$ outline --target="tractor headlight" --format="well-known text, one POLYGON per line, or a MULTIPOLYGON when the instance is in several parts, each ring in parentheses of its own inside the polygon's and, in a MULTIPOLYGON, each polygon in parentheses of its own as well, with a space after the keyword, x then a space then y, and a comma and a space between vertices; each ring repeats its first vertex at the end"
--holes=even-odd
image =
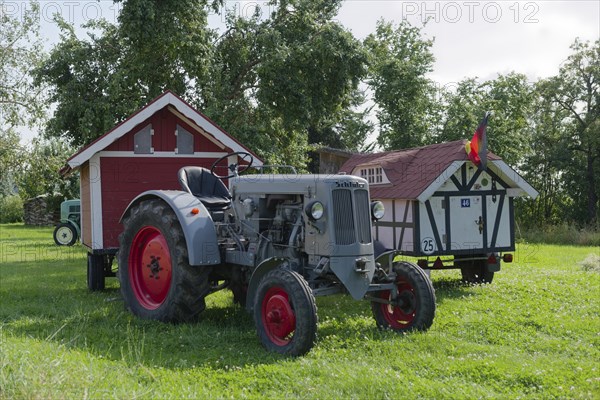
POLYGON ((318 220, 323 217, 324 213, 324 205, 319 201, 313 201, 306 206, 305 211, 306 215, 312 220, 318 220))
POLYGON ((375 220, 379 220, 384 216, 385 212, 385 208, 382 202, 380 201, 375 201, 371 203, 371 210, 372 218, 375 220))

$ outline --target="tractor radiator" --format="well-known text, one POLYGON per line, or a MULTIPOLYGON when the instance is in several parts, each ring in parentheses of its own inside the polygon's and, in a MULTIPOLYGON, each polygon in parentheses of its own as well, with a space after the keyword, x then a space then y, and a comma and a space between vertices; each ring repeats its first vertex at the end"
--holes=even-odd
POLYGON ((368 192, 365 190, 335 189, 332 193, 335 234, 335 241, 337 245, 349 245, 358 242, 363 244, 371 242, 370 217, 370 212, 368 198, 368 192), (354 202, 352 197, 354 192, 354 202), (356 215, 353 211, 356 210, 356 215))

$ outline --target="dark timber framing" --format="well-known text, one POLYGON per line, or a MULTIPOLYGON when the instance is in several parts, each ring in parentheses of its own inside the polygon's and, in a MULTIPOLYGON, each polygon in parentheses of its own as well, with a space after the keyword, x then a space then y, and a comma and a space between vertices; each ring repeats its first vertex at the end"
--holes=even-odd
POLYGON ((449 178, 458 190, 435 192, 431 197, 444 197, 444 221, 446 236, 443 242, 436 222, 431 203, 429 199, 424 202, 426 213, 426 221, 421 221, 420 205, 418 200, 408 200, 402 222, 397 222, 396 217, 395 206, 396 202, 392 199, 393 209, 393 222, 378 222, 378 226, 394 227, 394 243, 398 243, 398 249, 402 245, 405 228, 413 227, 413 251, 405 251, 405 254, 413 256, 469 255, 495 252, 514 251, 515 247, 514 226, 514 198, 508 198, 508 216, 510 227, 510 246, 496 247, 497 243, 507 195, 507 190, 510 186, 495 173, 489 169, 485 171, 501 188, 496 189, 495 183, 491 189, 472 191, 474 186, 483 171, 479 169, 474 173, 471 179, 467 179, 467 165, 465 162, 460 169, 460 181, 455 173, 449 178), (483 248, 475 249, 452 249, 452 239, 450 225, 452 221, 451 216, 450 199, 454 197, 467 197, 480 197, 482 206, 481 215, 484 224, 482 234, 483 248), (421 248, 421 228, 425 224, 429 224, 432 229, 437 248, 433 254, 423 254, 421 248), (497 212, 493 221, 488 221, 487 198, 493 196, 497 197, 497 212), (408 208, 412 203, 413 223, 407 223, 408 208), (396 242, 396 228, 401 228, 399 242, 396 242), (490 238, 488 232, 489 223, 494 223, 490 238))

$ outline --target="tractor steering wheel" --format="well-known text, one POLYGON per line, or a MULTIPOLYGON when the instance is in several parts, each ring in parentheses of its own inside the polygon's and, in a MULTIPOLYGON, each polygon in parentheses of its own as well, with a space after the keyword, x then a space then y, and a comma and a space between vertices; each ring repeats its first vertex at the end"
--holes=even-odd
POLYGON ((220 179, 227 179, 238 176, 252 166, 254 159, 250 153, 241 151, 239 152, 233 152, 226 155, 216 160, 213 164, 210 170, 211 174, 215 176, 220 179), (216 175, 215 170, 221 162, 232 156, 239 156, 243 160, 250 159, 249 163, 243 166, 241 170, 238 169, 240 163, 234 163, 227 166, 227 170, 231 171, 231 175, 225 176, 216 175))

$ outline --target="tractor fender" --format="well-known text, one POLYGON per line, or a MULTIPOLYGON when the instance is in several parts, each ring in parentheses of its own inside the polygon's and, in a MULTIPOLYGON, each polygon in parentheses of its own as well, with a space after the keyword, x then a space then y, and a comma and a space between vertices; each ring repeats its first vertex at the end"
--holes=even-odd
POLYGON ((259 264, 255 269, 252 274, 249 282, 248 287, 246 298, 246 309, 248 312, 252 312, 254 307, 254 299, 257 292, 258 287, 263 277, 270 271, 278 267, 287 262, 287 258, 277 257, 272 257, 266 259, 259 264))
MULTIPOLYGON (((376 256, 376 263, 380 264, 381 268, 382 268, 388 273, 392 272, 392 267, 394 263, 394 259, 398 256, 403 255, 402 251, 393 249, 391 250, 387 250, 383 252, 376 256)), ((430 273, 431 275, 431 270, 422 270, 428 278, 431 278, 430 273)))
POLYGON ((126 210, 120 218, 120 223, 128 214, 132 207, 145 200, 159 198, 169 205, 176 215, 182 228, 186 242, 189 260, 189 264, 193 266, 210 265, 220 264, 221 260, 214 223, 207 209, 196 197, 189 193, 181 191, 161 190, 151 190, 138 195, 128 206, 126 210))
POLYGON ((389 272, 393 264, 394 259, 403 253, 399 250, 391 249, 392 250, 387 250, 376 255, 376 263, 380 264, 381 268, 389 272))
POLYGON ((78 239, 79 238, 81 238, 81 234, 79 225, 74 221, 68 219, 66 220, 60 222, 62 222, 70 224, 76 231, 78 239))

